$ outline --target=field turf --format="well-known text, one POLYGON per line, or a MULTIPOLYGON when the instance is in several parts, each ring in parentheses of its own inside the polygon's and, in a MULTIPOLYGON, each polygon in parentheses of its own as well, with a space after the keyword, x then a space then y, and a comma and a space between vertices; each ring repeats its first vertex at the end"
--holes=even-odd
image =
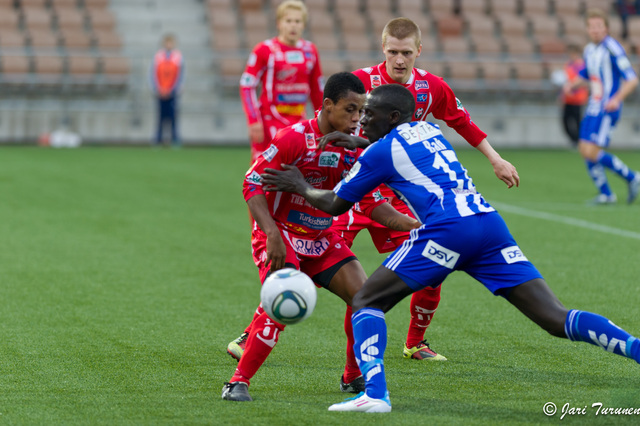
MULTIPOLYGON (((587 413, 564 416, 563 422, 577 424, 639 424, 640 415, 596 415, 595 402, 611 408, 640 408, 640 365, 585 343, 576 343, 548 336, 504 300, 494 296, 463 273, 452 274, 444 284, 441 304, 426 335, 433 348, 450 358, 445 363, 424 363, 402 359, 402 346, 409 319, 407 299, 387 314, 389 344, 386 355, 386 368, 393 409, 390 414, 329 413, 326 408, 348 396, 337 389, 344 361, 343 301, 321 289, 315 313, 303 323, 289 327, 251 384, 252 403, 237 403, 220 400, 221 385, 230 378, 237 363, 225 353, 227 343, 242 333, 259 301, 259 282, 250 254, 247 209, 241 194, 241 181, 248 164, 249 150, 232 148, 165 150, 138 148, 88 148, 60 150, 25 147, 0 148, 0 284, 0 424, 78 425, 258 424, 262 425, 429 424, 558 424, 564 404, 587 413), (556 403, 559 413, 548 418, 542 411, 546 402, 556 403)), ((610 180, 621 201, 616 206, 588 207, 584 201, 596 195, 576 151, 502 151, 503 156, 519 167, 522 187, 509 190, 495 178, 484 156, 470 149, 458 153, 482 194, 500 210, 526 256, 535 263, 565 305, 600 313, 634 334, 640 335, 638 278, 640 274, 640 202, 626 206, 626 186, 614 176, 610 180)), ((373 248, 367 235, 360 235, 353 249, 369 273, 384 259, 373 248)), ((640 169, 640 152, 620 152, 620 156, 633 168, 640 169)))

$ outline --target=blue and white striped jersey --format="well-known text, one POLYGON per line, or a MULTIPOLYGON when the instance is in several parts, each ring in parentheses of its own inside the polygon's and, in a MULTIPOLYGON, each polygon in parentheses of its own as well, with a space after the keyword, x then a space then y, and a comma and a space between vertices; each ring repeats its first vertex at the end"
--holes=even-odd
POLYGON ((595 116, 604 111, 604 106, 613 95, 619 90, 621 79, 628 80, 635 77, 636 74, 623 48, 620 43, 610 36, 606 36, 602 42, 598 44, 590 43, 584 48, 584 53, 585 68, 580 72, 580 76, 590 81, 590 96, 588 105, 586 111, 586 115, 595 116))
POLYGON ((383 183, 392 189, 422 223, 432 223, 450 218, 458 218, 494 210, 477 191, 466 170, 458 160, 455 152, 436 124, 420 121, 400 125, 387 135, 366 149, 346 177, 334 188, 334 192, 342 199, 352 202, 357 202, 366 194, 383 183))

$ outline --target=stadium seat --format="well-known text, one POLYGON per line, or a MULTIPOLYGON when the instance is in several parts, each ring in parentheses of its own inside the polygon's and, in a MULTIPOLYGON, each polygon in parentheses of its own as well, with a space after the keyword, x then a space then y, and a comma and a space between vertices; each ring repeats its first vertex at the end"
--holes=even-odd
POLYGON ((264 4, 263 0, 238 0, 237 2, 240 9, 242 13, 249 11, 258 11, 263 9, 264 4))
POLYGON ((124 88, 128 82, 130 71, 130 66, 129 59, 125 57, 115 56, 103 56, 100 61, 102 65, 102 76, 103 82, 106 86, 116 88, 124 88))
POLYGON ((63 83, 64 71, 64 62, 62 56, 52 55, 41 55, 37 54, 33 56, 34 66, 35 83, 40 86, 50 88, 58 88, 63 83))
POLYGON ((372 39, 366 34, 358 33, 353 33, 343 39, 345 46, 346 51, 350 54, 355 53, 361 54, 370 55, 375 51, 377 52, 377 44, 375 47, 372 43, 372 39))
POLYGON ((407 17, 413 19, 419 15, 423 15, 425 10, 423 2, 420 0, 397 0, 397 11, 399 16, 407 17))
POLYGON ((459 61, 457 60, 449 62, 448 71, 449 83, 453 88, 467 90, 476 88, 478 86, 479 70, 478 63, 475 61, 459 61))
POLYGON ((428 0, 428 10, 430 15, 434 17, 439 16, 447 16, 455 14, 457 11, 455 10, 456 2, 452 1, 442 0, 428 0))
POLYGON ((333 32, 314 32, 309 32, 309 38, 316 46, 318 50, 321 57, 327 52, 334 54, 338 54, 341 50, 341 47, 339 43, 339 38, 335 36, 333 32))
POLYGON ((496 23, 493 18, 487 15, 474 13, 465 13, 464 16, 467 26, 469 34, 472 37, 480 36, 481 37, 494 36, 497 32, 497 27, 496 23))
POLYGON ((119 35, 115 31, 109 30, 97 30, 93 32, 93 33, 96 46, 100 52, 109 52, 120 51, 123 45, 122 41, 119 35))
POLYGON ((30 73, 30 61, 28 56, 24 55, 9 55, 3 54, 0 58, 0 68, 2 75, 2 79, 4 82, 8 75, 22 75, 30 73))
POLYGON ((452 57, 465 58, 469 56, 471 52, 470 44, 466 37, 449 37, 441 39, 442 52, 445 57, 448 58, 452 57))
POLYGON ((81 0, 86 9, 104 9, 108 8, 109 4, 109 0, 81 0))
POLYGON ((15 9, 7 7, 0 7, 0 27, 3 31, 6 30, 17 30, 19 27, 19 22, 20 18, 18 14, 15 9))
POLYGON ((115 18, 112 12, 107 9, 95 8, 93 9, 87 9, 87 14, 91 27, 95 30, 115 30, 115 18))
POLYGON ((25 35, 22 31, 2 28, 0 31, 0 50, 5 51, 14 51, 23 50, 26 46, 26 39, 25 35))
POLYGON ((555 13, 559 16, 563 17, 576 16, 581 16, 583 12, 583 0, 556 0, 553 2, 555 13))
POLYGON ((98 61, 96 57, 90 56, 72 55, 68 57, 68 71, 69 81, 71 85, 75 85, 88 86, 96 83, 96 79, 98 71, 98 61))
POLYGON ((210 31, 210 39, 213 50, 219 53, 234 53, 238 51, 241 47, 241 40, 238 36, 236 28, 231 29, 233 30, 223 31, 210 31))
POLYGON ((555 16, 541 15, 529 15, 529 21, 531 25, 531 32, 533 37, 536 38, 543 36, 546 37, 556 37, 560 36, 561 23, 555 16))
POLYGON ((512 36, 508 37, 503 37, 503 41, 505 46, 506 51, 510 57, 516 60, 524 58, 528 58, 532 57, 535 53, 535 46, 531 39, 525 36, 512 36))
POLYGON ((349 38, 354 34, 362 35, 367 33, 368 28, 368 24, 364 17, 360 15, 355 15, 353 16, 342 16, 338 18, 338 22, 345 39, 349 38))
POLYGON ((627 25, 628 29, 628 34, 629 38, 640 38, 640 15, 636 16, 633 16, 629 17, 627 25))
POLYGON ((511 15, 515 15, 519 14, 519 4, 518 0, 489 0, 489 9, 493 15, 504 14, 511 15))
POLYGON ((231 8, 233 4, 234 0, 207 0, 206 3, 206 7, 210 9, 216 9, 220 8, 227 9, 231 9, 231 8))
POLYGON ((345 71, 349 72, 354 70, 346 60, 339 58, 322 58, 321 63, 323 74, 326 78, 336 73, 345 71))
POLYGON ((55 10, 59 8, 77 8, 79 3, 78 0, 49 0, 49 2, 51 6, 51 8, 55 10))
POLYGON ((537 39, 537 44, 540 55, 544 58, 562 57, 566 56, 567 46, 566 41, 560 38, 551 36, 552 37, 541 37, 537 39))
POLYGON ((320 11, 325 12, 327 12, 328 4, 329 2, 326 0, 305 0, 305 4, 309 10, 309 14, 312 15, 320 11))
POLYGON ((382 11, 387 13, 391 13, 391 2, 387 0, 364 0, 365 10, 370 13, 375 10, 378 11, 382 11))
POLYGON ((252 49, 257 44, 267 39, 272 38, 272 34, 267 29, 261 28, 245 28, 245 35, 246 45, 248 49, 252 49))
POLYGON ((85 15, 78 9, 62 8, 56 9, 56 20, 58 28, 81 30, 85 29, 85 15))
POLYGON ((385 26, 390 20, 395 18, 396 16, 383 7, 378 9, 368 9, 369 17, 372 24, 372 30, 375 35, 379 37, 383 30, 385 26))
POLYGON ((69 28, 60 28, 60 36, 63 46, 69 51, 87 51, 91 49, 92 45, 92 39, 90 35, 82 29, 69 28))
POLYGON ((235 32, 239 26, 238 19, 236 13, 230 10, 218 10, 212 11, 210 10, 209 18, 210 24, 214 31, 215 32, 235 32))
POLYGON ((586 36, 586 25, 584 17, 578 16, 567 15, 561 17, 562 27, 564 37, 571 36, 586 36))
POLYGON ((415 62, 417 67, 425 70, 430 73, 443 78, 447 78, 448 76, 447 63, 443 61, 437 60, 433 60, 431 61, 423 59, 415 62))
POLYGON ((50 29, 52 22, 52 16, 50 12, 45 8, 33 7, 32 7, 22 9, 23 19, 24 25, 27 31, 35 30, 50 29))
POLYGON ((483 15, 487 13, 487 0, 460 0, 460 13, 465 16, 470 15, 483 15))
POLYGON ((18 3, 21 8, 45 8, 46 6, 47 0, 18 0, 18 3))
POLYGON ((440 38, 455 37, 459 37, 463 35, 464 29, 464 21, 459 16, 451 15, 434 16, 436 29, 437 33, 440 38))
POLYGON ((501 40, 491 35, 474 35, 472 38, 472 42, 474 49, 476 57, 481 58, 492 58, 496 59, 502 56, 503 52, 503 46, 501 40))
POLYGON ((271 21, 270 17, 265 14, 261 12, 251 11, 247 11, 242 14, 242 18, 245 31, 256 31, 271 32, 271 21))
POLYGON ((584 0, 584 6, 585 10, 595 8, 600 9, 607 13, 614 13, 614 11, 612 10, 614 2, 610 0, 584 0))
POLYGON ((512 70, 510 62, 494 61, 480 62, 482 77, 487 87, 495 88, 495 87, 503 84, 512 78, 512 70))
POLYGON ((613 37, 619 40, 621 39, 622 35, 622 23, 621 18, 617 15, 610 15, 608 21, 609 19, 609 34, 613 37))
POLYGON ((545 16, 549 15, 549 4, 548 0, 522 0, 522 11, 523 15, 528 16, 545 16))
POLYGON ((503 38, 520 37, 524 37, 528 35, 528 24, 525 18, 509 13, 500 13, 495 15, 500 27, 500 33, 503 38))
POLYGON ((309 16, 309 21, 307 26, 310 31, 315 34, 335 34, 335 19, 333 15, 326 11, 317 11, 309 16))
POLYGON ((223 86, 229 88, 236 88, 239 86, 240 78, 246 66, 246 58, 236 57, 227 57, 217 63, 218 70, 217 71, 223 86))
POLYGON ((42 29, 40 30, 33 30, 29 31, 28 36, 29 41, 31 48, 35 51, 44 51, 42 50, 54 51, 58 49, 59 43, 59 36, 55 33, 49 29, 42 29))
POLYGON ((548 81, 548 76, 546 73, 545 67, 543 63, 539 61, 534 61, 528 62, 516 61, 518 62, 513 62, 512 66, 515 73, 516 79, 520 81, 536 81, 540 83, 548 81))

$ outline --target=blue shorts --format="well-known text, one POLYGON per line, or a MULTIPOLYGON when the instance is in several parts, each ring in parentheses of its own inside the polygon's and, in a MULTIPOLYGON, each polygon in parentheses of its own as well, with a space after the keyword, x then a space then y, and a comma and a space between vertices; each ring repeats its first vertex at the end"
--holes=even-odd
POLYGON ((542 277, 533 264, 529 262, 517 245, 501 216, 496 211, 425 225, 412 231, 409 238, 384 261, 383 265, 394 272, 410 287, 416 291, 426 287, 433 287, 443 282, 446 277, 455 270, 464 271, 480 282, 494 294, 503 294, 505 290, 534 279, 542 277))
POLYGON ((613 112, 602 112, 596 116, 586 115, 583 119, 580 126, 580 132, 579 136, 580 140, 584 140, 595 144, 602 148, 606 148, 609 144, 611 132, 618 120, 620 115, 620 111, 613 112))

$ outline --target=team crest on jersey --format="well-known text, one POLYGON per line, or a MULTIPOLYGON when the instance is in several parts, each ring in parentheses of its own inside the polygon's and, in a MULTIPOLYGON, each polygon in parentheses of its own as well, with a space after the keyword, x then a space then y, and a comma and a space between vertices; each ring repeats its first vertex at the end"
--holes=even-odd
POLYGON ((355 162, 355 156, 345 154, 344 158, 344 162, 345 166, 349 167, 353 165, 355 162))
POLYGON ((427 89, 429 89, 429 86, 428 81, 424 80, 416 80, 415 82, 415 86, 414 86, 416 90, 427 89))
POLYGON ((374 201, 378 202, 381 201, 385 200, 385 198, 380 191, 381 190, 376 190, 376 191, 372 193, 374 201))
POLYGON ((278 148, 273 144, 271 144, 271 145, 267 150, 262 153, 263 158, 265 158, 265 160, 269 162, 273 160, 278 151, 278 148))
POLYGON ((371 84, 372 88, 374 88, 382 85, 381 78, 379 75, 372 75, 370 76, 371 84))
POLYGON ((250 174, 246 175, 246 176, 245 180, 250 183, 256 185, 262 185, 260 174, 259 175, 256 171, 252 171, 250 174))
POLYGON ((417 119, 419 119, 422 115, 424 111, 424 109, 422 108, 418 108, 415 113, 414 117, 417 119))
POLYGON ((325 167, 336 168, 339 166, 340 158, 340 154, 333 152, 322 152, 319 157, 318 164, 321 167, 325 167))
POLYGON ((312 133, 305 133, 305 137, 306 147, 309 149, 314 149, 317 147, 316 142, 315 135, 312 133))
POLYGON ((464 107, 461 102, 457 97, 456 100, 457 109, 462 110, 464 110, 464 107))
POLYGON ((529 261, 524 255, 521 250, 518 246, 511 246, 501 250, 501 253, 508 264, 510 264, 521 261, 529 261))
POLYGON ((286 52, 285 53, 285 61, 290 64, 299 64, 304 62, 304 57, 301 51, 288 51, 286 52))

